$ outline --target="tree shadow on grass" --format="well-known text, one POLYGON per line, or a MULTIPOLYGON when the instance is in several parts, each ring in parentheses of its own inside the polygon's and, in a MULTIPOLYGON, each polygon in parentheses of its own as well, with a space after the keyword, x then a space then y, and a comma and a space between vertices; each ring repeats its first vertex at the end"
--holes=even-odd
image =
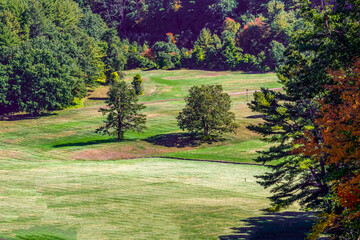
POLYGON ((255 119, 260 118, 264 118, 267 116, 263 115, 252 115, 248 116, 245 118, 255 119))
POLYGON ((51 116, 55 115, 59 115, 56 113, 41 113, 37 114, 24 114, 6 115, 0 115, 0 121, 13 121, 24 120, 33 119, 37 119, 41 117, 51 116))
MULTIPOLYGON (((266 240, 302 240, 306 239, 306 234, 310 232, 314 223, 316 218, 313 212, 281 212, 283 213, 270 214, 266 214, 265 216, 249 218, 240 221, 246 223, 246 226, 238 228, 237 227, 231 228, 234 230, 234 234, 225 236, 219 236, 220 240, 266 240)), ((325 240, 329 238, 321 238, 323 240, 325 240)))
POLYGON ((108 99, 109 98, 101 98, 93 97, 89 97, 88 100, 103 100, 104 101, 108 99))
POLYGON ((100 144, 111 143, 115 142, 130 141, 135 141, 133 140, 128 140, 126 139, 122 140, 118 140, 115 138, 108 138, 110 139, 92 140, 79 142, 75 142, 60 144, 53 145, 54 148, 69 147, 80 146, 84 146, 100 144))
POLYGON ((168 134, 162 134, 150 137, 146 139, 145 140, 145 141, 155 145, 158 145, 168 147, 178 147, 176 148, 193 147, 200 146, 200 145, 205 142, 200 138, 192 134, 186 133, 172 133, 168 134))

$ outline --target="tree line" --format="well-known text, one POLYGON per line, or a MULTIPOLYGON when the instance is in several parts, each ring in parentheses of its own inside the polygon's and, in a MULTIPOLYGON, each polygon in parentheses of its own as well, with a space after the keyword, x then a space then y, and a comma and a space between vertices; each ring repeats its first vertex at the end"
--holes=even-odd
POLYGON ((284 49, 288 45, 291 34, 298 29, 302 28, 302 22, 299 14, 299 9, 288 1, 269 0, 264 1, 252 0, 248 1, 236 0, 154 0, 113 0, 109 1, 101 0, 75 0, 83 7, 88 7, 101 16, 108 25, 117 30, 118 34, 123 41, 124 59, 124 69, 141 68, 191 68, 221 70, 266 71, 274 70, 281 59, 284 49))
POLYGON ((141 68, 151 69, 156 68, 194 68, 224 70, 266 71, 273 70, 281 60, 285 48, 288 44, 291 33, 302 26, 301 20, 298 16, 298 9, 291 9, 289 3, 273 0, 260 4, 255 1, 247 3, 230 0, 204 1, 168 1, 88 0, 0 0, 0 115, 22 112, 36 114, 43 111, 59 109, 78 104, 86 94, 86 89, 100 83, 110 82, 110 74, 126 69, 141 68))
POLYGON ((119 47, 120 39, 115 31, 107 27, 101 17, 88 9, 81 9, 76 2, 68 0, 0 0, 0 115, 22 112, 37 113, 48 110, 61 109, 75 104, 85 97, 87 88, 109 79, 110 73, 123 70, 122 52, 119 47))

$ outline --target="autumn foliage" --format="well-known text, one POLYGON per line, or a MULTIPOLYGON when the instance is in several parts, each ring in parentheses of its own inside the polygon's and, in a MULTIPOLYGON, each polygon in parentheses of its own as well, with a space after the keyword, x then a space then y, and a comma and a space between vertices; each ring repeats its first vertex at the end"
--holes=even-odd
POLYGON ((240 24, 238 23, 233 19, 229 17, 228 17, 224 20, 223 24, 222 29, 223 27, 223 31, 229 31, 235 34, 237 33, 240 28, 240 24))
POLYGON ((257 26, 261 27, 265 25, 265 23, 260 20, 262 19, 258 18, 255 18, 255 20, 248 23, 243 27, 243 30, 245 30, 253 26, 257 26))
MULTIPOLYGON (((335 231, 348 228, 346 232, 351 235, 354 227, 359 227, 360 220, 360 93, 360 60, 357 60, 352 68, 347 71, 340 70, 327 72, 332 76, 334 84, 326 86, 328 92, 328 96, 317 101, 321 106, 317 118, 315 122, 319 127, 318 131, 307 130, 302 137, 294 141, 294 145, 298 146, 294 151, 295 153, 302 154, 306 157, 310 157, 316 161, 320 161, 324 160, 329 167, 335 169, 332 178, 331 183, 334 193, 334 200, 338 205, 341 210, 327 215, 327 221, 323 221, 322 224, 326 223, 324 227, 330 230, 335 231)), ((355 230, 354 240, 358 238, 359 230, 355 230)), ((353 238, 349 235, 349 240, 353 238)))
POLYGON ((151 60, 154 60, 155 57, 152 50, 150 49, 152 48, 150 48, 146 49, 143 53, 140 54, 143 56, 151 60))
POLYGON ((176 43, 176 41, 174 35, 170 32, 169 32, 165 34, 167 35, 167 36, 170 41, 174 44, 176 43))

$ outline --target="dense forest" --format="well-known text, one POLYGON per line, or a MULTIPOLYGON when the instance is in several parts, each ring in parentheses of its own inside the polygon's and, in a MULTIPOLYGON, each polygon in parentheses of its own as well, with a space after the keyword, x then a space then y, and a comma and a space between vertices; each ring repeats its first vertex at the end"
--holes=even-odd
POLYGON ((107 80, 112 72, 136 68, 152 69, 157 68, 190 68, 224 70, 265 71, 274 70, 282 58, 285 48, 289 43, 291 34, 303 25, 298 13, 298 8, 291 6, 290 3, 273 0, 260 3, 256 1, 242 2, 231 0, 203 1, 122 1, 20 0, 0 0, 0 69, 1 73, 0 100, 0 112, 4 114, 18 112, 38 113, 44 110, 59 109, 72 105, 85 96, 87 87, 107 80))
POLYGON ((125 68, 141 67, 146 68, 176 68, 180 67, 223 70, 269 71, 274 70, 276 65, 280 60, 284 49, 288 44, 291 33, 302 27, 296 8, 289 2, 283 2, 274 0, 268 1, 255 1, 217 0, 208 1, 172 0, 156 1, 152 0, 142 1, 125 0, 103 1, 87 1, 77 0, 82 7, 88 7, 101 16, 109 27, 116 29, 120 38, 126 40, 122 43, 129 47, 126 51, 128 60, 125 64, 125 68))

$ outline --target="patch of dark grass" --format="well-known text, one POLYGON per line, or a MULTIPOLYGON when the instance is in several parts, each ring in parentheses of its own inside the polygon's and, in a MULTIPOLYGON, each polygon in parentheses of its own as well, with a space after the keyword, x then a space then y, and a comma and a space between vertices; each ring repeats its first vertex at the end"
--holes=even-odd
POLYGON ((267 116, 263 115, 251 115, 246 117, 246 118, 253 119, 264 118, 267 116))
POLYGON ((25 230, 19 230, 17 234, 17 239, 26 240, 75 240, 76 238, 76 231, 71 229, 65 230, 61 229, 51 226, 35 226, 35 227, 25 230))
POLYGON ((104 101, 108 99, 109 98, 99 98, 95 97, 91 97, 87 99, 90 100, 99 100, 104 101))
POLYGON ((161 134, 147 138, 145 141, 155 145, 158 145, 168 147, 178 147, 176 148, 193 147, 200 146, 203 142, 203 140, 195 135, 187 133, 171 133, 169 134, 161 134))
POLYGON ((210 144, 214 142, 224 141, 225 139, 217 137, 209 138, 206 139, 200 136, 194 134, 188 133, 172 133, 168 134, 161 134, 147 138, 145 141, 155 145, 158 145, 168 147, 175 147, 179 148, 190 147, 195 147, 199 146, 204 143, 206 143, 210 144))
POLYGON ((46 113, 30 114, 31 113, 23 114, 5 115, 0 115, 0 121, 16 121, 20 120, 37 119, 43 117, 58 115, 57 113, 47 112, 46 113))
POLYGON ((115 138, 110 138, 108 139, 92 140, 86 141, 74 142, 59 144, 53 145, 54 148, 68 147, 83 146, 94 145, 99 144, 103 144, 116 142, 129 141, 134 141, 132 140, 128 140, 126 139, 122 140, 118 140, 115 138))

